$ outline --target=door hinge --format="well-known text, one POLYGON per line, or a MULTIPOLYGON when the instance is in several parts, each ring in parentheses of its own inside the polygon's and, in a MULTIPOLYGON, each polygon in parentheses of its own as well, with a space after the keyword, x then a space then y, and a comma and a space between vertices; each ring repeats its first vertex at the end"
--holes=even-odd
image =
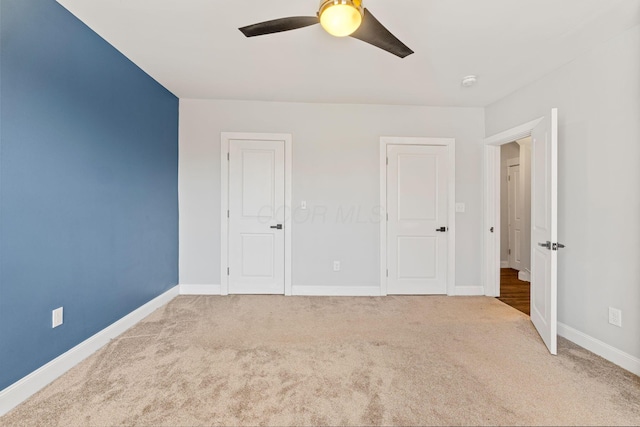
POLYGON ((390 158, 386 157, 386 165, 390 164, 389 163, 389 159, 390 158))
POLYGON ((227 159, 229 162, 230 158, 230 153, 227 153, 227 159))
POLYGON ((510 181, 511 180, 511 176, 510 175, 507 177, 507 181, 510 181))
POLYGON ((230 218, 230 212, 231 211, 227 210, 227 217, 230 218))
POLYGON ((387 268, 386 273, 386 277, 389 277, 389 272, 387 268))
POLYGON ((389 216, 387 212, 386 214, 386 221, 390 220, 389 219, 389 216))
POLYGON ((511 249, 508 249, 508 254, 511 255, 511 249))
POLYGON ((229 277, 230 273, 230 270, 228 266, 227 270, 227 274, 229 277))

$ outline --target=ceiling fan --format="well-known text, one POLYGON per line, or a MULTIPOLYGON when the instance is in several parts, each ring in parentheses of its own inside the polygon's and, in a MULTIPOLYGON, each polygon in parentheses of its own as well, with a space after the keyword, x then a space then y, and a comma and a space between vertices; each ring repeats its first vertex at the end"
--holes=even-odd
POLYGON ((263 22, 243 27, 238 29, 247 37, 251 37, 298 29, 320 23, 328 33, 337 37, 344 37, 349 36, 368 43, 402 58, 415 53, 392 34, 374 17, 368 9, 362 7, 362 0, 321 0, 317 16, 301 16, 282 18, 263 22))

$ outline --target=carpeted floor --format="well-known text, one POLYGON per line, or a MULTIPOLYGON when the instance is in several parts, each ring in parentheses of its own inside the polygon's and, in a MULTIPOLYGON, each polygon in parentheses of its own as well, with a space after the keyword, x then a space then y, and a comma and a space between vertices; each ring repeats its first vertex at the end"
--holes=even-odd
POLYGON ((381 298, 256 296, 202 297, 178 297, 0 419, 0 425, 157 425, 594 425, 640 425, 640 378, 560 338, 558 357, 550 356, 533 328, 527 316, 491 297, 387 297, 381 298))

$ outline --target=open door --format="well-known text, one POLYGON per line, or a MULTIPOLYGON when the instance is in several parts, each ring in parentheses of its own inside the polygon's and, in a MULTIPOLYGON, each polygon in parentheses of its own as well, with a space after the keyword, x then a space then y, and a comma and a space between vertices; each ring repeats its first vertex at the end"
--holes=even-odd
POLYGON ((531 320, 552 355, 557 353, 557 256, 559 245, 557 239, 557 142, 558 138, 557 109, 552 109, 532 131, 532 160, 531 169, 532 173, 531 188, 532 199, 531 242, 531 287, 530 302, 531 320))

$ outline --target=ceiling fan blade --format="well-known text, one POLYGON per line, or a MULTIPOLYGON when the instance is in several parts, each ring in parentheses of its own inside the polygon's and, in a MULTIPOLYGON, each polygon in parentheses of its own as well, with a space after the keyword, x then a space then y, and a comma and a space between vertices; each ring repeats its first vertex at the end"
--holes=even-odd
POLYGON ((251 37, 275 33, 297 29, 312 25, 319 23, 318 17, 297 16, 299 17, 290 17, 277 19, 254 24, 240 28, 238 29, 247 37, 251 37))
POLYGON ((398 39, 390 32, 365 8, 363 20, 361 26, 350 36, 373 45, 397 56, 403 58, 414 53, 414 52, 398 39))

